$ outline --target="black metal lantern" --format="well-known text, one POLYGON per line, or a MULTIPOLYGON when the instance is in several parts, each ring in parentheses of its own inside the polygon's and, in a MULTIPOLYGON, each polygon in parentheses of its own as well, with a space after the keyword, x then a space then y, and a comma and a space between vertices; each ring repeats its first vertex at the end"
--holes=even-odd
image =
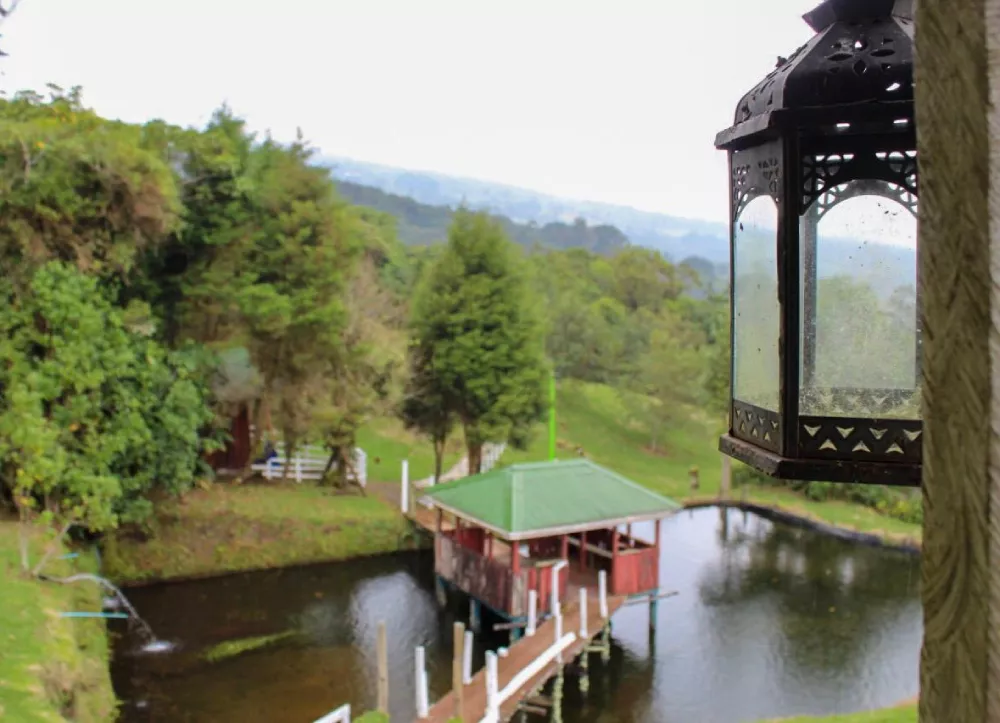
POLYGON ((720 451, 772 476, 800 480, 919 485, 921 461, 920 354, 916 259, 917 161, 913 103, 912 16, 910 0, 828 0, 803 17, 817 34, 740 99, 733 126, 717 135, 716 146, 729 152, 731 183, 731 248, 732 374, 730 430, 720 441, 720 451))

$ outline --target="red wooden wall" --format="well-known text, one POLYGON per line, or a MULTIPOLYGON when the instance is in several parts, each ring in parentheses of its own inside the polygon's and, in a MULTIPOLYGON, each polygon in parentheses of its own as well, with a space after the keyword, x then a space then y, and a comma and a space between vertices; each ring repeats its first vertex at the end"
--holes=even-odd
POLYGON ((232 419, 229 431, 230 439, 224 449, 214 452, 208 456, 207 461, 214 470, 237 470, 245 468, 250 462, 251 451, 250 444, 250 431, 249 412, 247 406, 243 405, 240 412, 232 419))
POLYGON ((637 547, 636 549, 619 553, 614 561, 613 569, 609 579, 610 588, 609 593, 616 595, 627 595, 650 591, 658 587, 658 574, 659 552, 656 547, 637 547))

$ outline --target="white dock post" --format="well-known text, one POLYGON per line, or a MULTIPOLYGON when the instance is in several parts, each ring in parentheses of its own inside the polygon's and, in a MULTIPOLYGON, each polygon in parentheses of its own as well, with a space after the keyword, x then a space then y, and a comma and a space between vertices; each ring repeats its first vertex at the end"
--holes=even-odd
POLYGON ((581 588, 579 594, 580 600, 579 608, 580 606, 580 635, 581 639, 586 640, 588 639, 587 626, 587 592, 585 588, 581 588))
POLYGON ((428 699, 428 680, 425 665, 425 650, 423 646, 416 647, 415 666, 416 690, 416 701, 417 715, 419 719, 427 718, 429 706, 428 699))
POLYGON ((559 572, 560 566, 556 565, 552 567, 551 578, 552 576, 550 596, 550 611, 552 615, 559 615, 559 572))
POLYGON ((607 619, 609 616, 607 600, 607 575, 606 571, 602 570, 599 573, 599 606, 600 614, 602 619, 607 619))
POLYGON ((530 637, 535 634, 537 626, 537 590, 531 589, 528 593, 528 619, 526 629, 526 636, 530 637))
POLYGON ((463 655, 463 681, 464 685, 470 685, 472 678, 472 656, 474 639, 472 630, 466 630, 465 635, 463 655))
POLYGON ((489 650, 486 654, 486 709, 484 719, 490 721, 497 721, 499 718, 499 698, 497 664, 497 654, 489 650))
POLYGON ((401 477, 401 509, 404 514, 408 513, 409 509, 409 495, 408 470, 408 460, 402 460, 401 477))

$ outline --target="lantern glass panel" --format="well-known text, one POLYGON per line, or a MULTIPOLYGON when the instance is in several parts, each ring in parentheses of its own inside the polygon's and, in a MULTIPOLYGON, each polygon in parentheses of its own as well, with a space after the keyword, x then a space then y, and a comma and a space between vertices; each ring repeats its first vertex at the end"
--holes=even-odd
POLYGON ((779 358, 780 308, 778 296, 777 233, 779 210, 771 195, 761 195, 749 201, 734 223, 733 236, 733 397, 743 402, 777 412, 780 408, 780 367, 779 358))
POLYGON ((857 180, 831 187, 811 204, 800 221, 800 321, 800 379, 799 414, 816 417, 920 419, 919 336, 917 305, 917 196, 887 181, 857 180))

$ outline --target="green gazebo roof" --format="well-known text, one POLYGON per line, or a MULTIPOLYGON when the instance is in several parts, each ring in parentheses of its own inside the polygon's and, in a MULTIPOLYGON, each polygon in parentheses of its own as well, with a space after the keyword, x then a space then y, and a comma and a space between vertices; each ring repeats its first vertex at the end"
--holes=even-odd
POLYGON ((661 518, 681 507, 677 503, 588 460, 565 461, 519 464, 432 487, 425 492, 433 505, 483 527, 508 540, 515 540, 605 528, 627 523, 661 518))

